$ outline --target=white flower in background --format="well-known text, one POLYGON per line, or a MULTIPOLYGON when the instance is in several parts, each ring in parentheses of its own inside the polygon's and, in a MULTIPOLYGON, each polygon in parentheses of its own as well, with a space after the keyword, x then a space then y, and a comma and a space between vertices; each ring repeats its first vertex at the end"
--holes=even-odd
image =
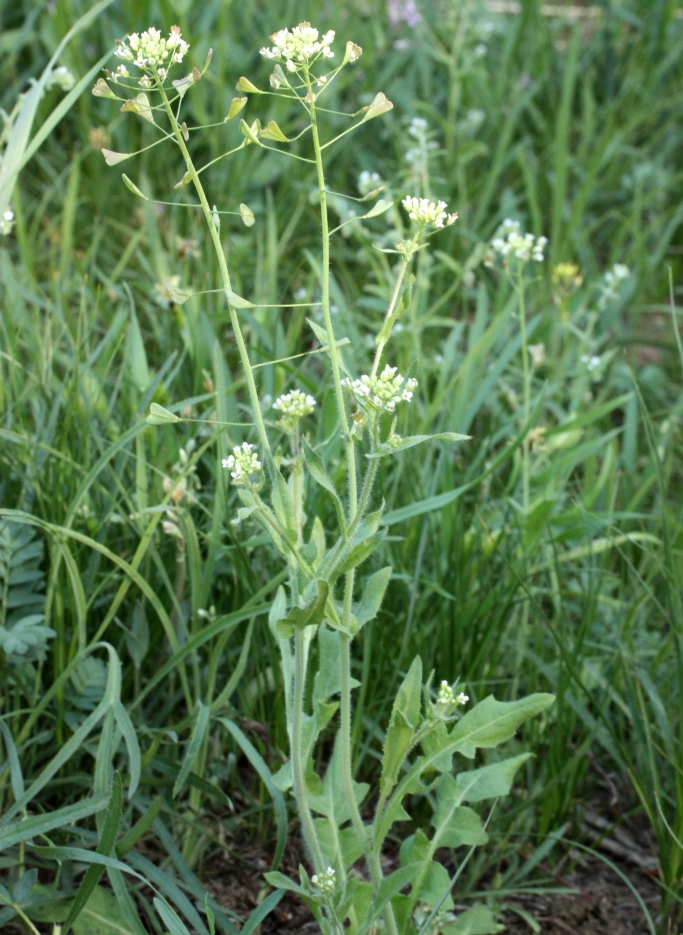
POLYGON ((461 691, 456 698, 456 703, 463 706, 469 702, 469 697, 461 691))
POLYGON ((11 208, 7 208, 0 218, 0 235, 6 236, 10 234, 14 225, 14 214, 11 208))
POLYGON ((595 370, 600 367, 601 361, 600 356, 594 355, 591 356, 587 355, 582 355, 581 362, 585 365, 587 370, 591 372, 595 370))
POLYGON ((312 413, 316 404, 316 400, 312 395, 303 393, 301 390, 295 389, 288 393, 279 396, 273 404, 273 408, 277 409, 285 415, 298 419, 303 417, 312 413))
POLYGON ((231 471, 231 476, 235 485, 244 485, 249 483, 249 476, 257 473, 262 470, 262 466, 254 449, 254 446, 245 442, 240 446, 233 447, 233 454, 222 460, 222 467, 231 471))
POLYGON ((180 27, 173 25, 168 38, 163 38, 160 31, 152 27, 140 34, 134 33, 129 35, 124 42, 118 41, 115 53, 118 57, 132 63, 142 70, 156 73, 162 81, 165 78, 170 65, 182 62, 184 56, 189 49, 189 44, 182 39, 180 27))
POLYGON ((48 89, 56 86, 65 91, 71 90, 75 83, 75 79, 73 75, 66 66, 58 66, 50 74, 47 84, 48 89))
POLYGON ((417 117, 412 118, 408 127, 408 131, 409 135, 416 139, 420 140, 424 138, 427 130, 428 130, 428 122, 426 119, 417 117))
MULTIPOLYGON (((498 229, 490 245, 493 255, 501 259, 506 267, 516 260, 523 264, 529 261, 542 262, 544 248, 548 241, 544 236, 536 237, 530 233, 522 233, 520 224, 517 220, 505 219, 498 229)), ((493 265, 493 257, 489 256, 485 262, 489 266, 493 265)))
POLYGON ((419 229, 431 225, 435 228, 443 228, 452 224, 457 220, 457 213, 448 214, 446 210, 447 206, 444 201, 433 202, 426 198, 421 198, 406 196, 401 203, 408 212, 410 219, 416 223, 419 229))
POLYGON ((332 867, 328 867, 327 871, 322 874, 316 874, 312 876, 311 881, 315 887, 317 887, 322 894, 328 897, 333 895, 336 887, 336 875, 334 870, 332 867))
POLYGON ((283 29, 271 35, 272 47, 265 47, 260 50, 260 54, 267 58, 285 62, 287 69, 294 72, 299 65, 308 65, 320 57, 331 59, 334 55, 330 47, 336 33, 332 30, 325 33, 319 39, 319 31, 307 22, 302 22, 291 30, 283 29))
POLYGON ((611 302, 619 298, 620 290, 620 284, 630 278, 631 274, 630 270, 627 265, 616 263, 612 268, 605 273, 602 281, 599 286, 601 295, 598 303, 600 308, 604 308, 611 302))
POLYGON ((282 413, 282 417, 277 423, 283 430, 292 434, 296 433, 300 419, 313 413, 316 401, 312 395, 306 394, 298 389, 294 389, 289 392, 278 397, 273 404, 273 408, 282 413))
POLYGON ((379 411, 394 412, 397 404, 403 401, 410 401, 418 384, 417 380, 413 378, 404 379, 395 367, 391 367, 387 364, 379 376, 362 375, 359 379, 352 380, 347 377, 342 382, 352 393, 358 402, 362 405, 367 405, 379 411))

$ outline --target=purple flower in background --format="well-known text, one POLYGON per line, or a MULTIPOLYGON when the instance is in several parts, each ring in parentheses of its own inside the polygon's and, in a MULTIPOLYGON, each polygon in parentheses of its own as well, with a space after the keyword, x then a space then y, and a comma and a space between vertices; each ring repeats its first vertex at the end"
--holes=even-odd
POLYGON ((415 28, 422 19, 415 0, 388 0, 388 12, 390 23, 394 26, 398 26, 401 22, 405 22, 410 28, 415 28))

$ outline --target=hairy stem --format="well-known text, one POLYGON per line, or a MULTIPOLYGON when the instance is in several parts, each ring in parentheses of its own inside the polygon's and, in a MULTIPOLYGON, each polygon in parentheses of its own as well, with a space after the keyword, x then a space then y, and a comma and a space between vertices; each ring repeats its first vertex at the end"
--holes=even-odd
MULTIPOLYGON (((322 245, 322 296, 323 312, 333 373, 335 392, 346 450, 347 471, 349 491, 349 527, 353 524, 359 512, 358 505, 357 478, 354 440, 350 431, 341 381, 339 357, 330 313, 329 282, 330 269, 329 230, 324 171, 315 104, 313 100, 310 105, 311 127, 320 200, 322 245)), ((354 795, 351 743, 351 687, 350 664, 350 624, 355 574, 353 569, 346 574, 344 593, 342 648, 340 664, 341 670, 340 715, 342 773, 347 803, 354 828, 364 851, 375 890, 379 887, 383 877, 379 857, 371 853, 367 833, 354 795)), ((399 935, 391 906, 387 903, 383 913, 388 935, 399 935)), ((307 75, 307 84, 312 94, 311 82, 307 75)))
POLYGON ((303 760, 302 737, 305 679, 305 651, 303 630, 297 629, 294 636, 294 679, 292 704, 291 733, 293 788, 305 843, 313 860, 317 874, 324 871, 324 860, 315 829, 305 784, 303 760))

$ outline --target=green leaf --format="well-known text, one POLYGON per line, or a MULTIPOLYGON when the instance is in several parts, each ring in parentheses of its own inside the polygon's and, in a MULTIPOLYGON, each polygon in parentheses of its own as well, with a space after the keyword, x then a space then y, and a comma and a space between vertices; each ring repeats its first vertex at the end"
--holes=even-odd
POLYGON ((176 798, 183 788, 206 736, 210 717, 210 710, 203 702, 197 701, 197 712, 190 738, 179 773, 173 786, 172 797, 176 798))
POLYGON ((320 844, 323 858, 326 864, 330 866, 342 866, 346 869, 351 867, 363 855, 363 846, 354 828, 345 828, 340 830, 334 819, 330 820, 326 818, 315 818, 314 823, 316 831, 316 836, 320 844))
POLYGON ((157 796, 151 803, 141 817, 118 842, 115 849, 116 855, 120 860, 130 851, 151 827, 158 816, 164 801, 163 796, 157 796))
POLYGON ((276 631, 279 636, 284 639, 291 637, 296 629, 303 629, 308 626, 319 625, 324 620, 325 607, 329 593, 329 583, 322 579, 316 579, 317 589, 317 594, 302 606, 293 606, 284 618, 276 623, 276 631))
POLYGON ((287 812, 282 792, 274 784, 272 775, 264 760, 239 727, 232 721, 221 716, 218 720, 225 727, 236 741, 264 783, 273 801, 277 826, 277 841, 273 855, 272 868, 274 869, 279 865, 284 849, 287 833, 287 812))
POLYGON ((478 904, 459 915, 455 923, 446 924, 441 928, 442 935, 494 935, 505 930, 505 926, 497 923, 494 913, 486 906, 478 904))
POLYGON ((341 677, 339 661, 343 650, 341 634, 337 631, 326 628, 320 628, 317 635, 319 658, 318 667, 315 675, 313 687, 313 704, 316 706, 329 700, 341 691, 341 677))
POLYGON ((365 583, 361 600, 354 608, 354 612, 359 630, 366 623, 375 618, 379 610, 392 573, 392 566, 386 566, 369 577, 365 583))
POLYGON ((511 738, 524 720, 537 714, 548 708, 556 700, 554 695, 543 693, 536 693, 517 701, 509 702, 499 702, 493 696, 489 696, 464 715, 451 731, 450 738, 454 745, 454 750, 469 758, 473 757, 477 748, 492 748, 511 738))
POLYGON ((171 935, 190 935, 189 931, 171 905, 162 897, 155 896, 153 899, 153 904, 157 912, 171 935))
POLYGON ((421 705, 422 662, 420 657, 416 656, 400 687, 393 705, 391 717, 385 740, 380 787, 382 794, 386 796, 396 783, 403 762, 412 744, 414 734, 419 722, 421 705))
POLYGON ((261 923, 278 904, 284 895, 284 889, 277 889, 262 901, 258 907, 253 911, 240 930, 240 935, 252 935, 258 928, 261 923))
POLYGON ((428 757, 437 756, 431 765, 431 769, 444 773, 450 772, 452 765, 453 755, 452 751, 447 749, 441 755, 437 755, 450 744, 450 739, 446 725, 442 722, 438 722, 432 728, 421 740, 421 747, 424 754, 428 757))
POLYGON ((459 801, 464 802, 478 802, 483 800, 507 795, 510 790, 515 774, 521 765, 531 757, 532 753, 524 753, 515 757, 499 762, 492 763, 481 768, 458 774, 456 781, 456 790, 459 801))
POLYGON ((293 501, 289 487, 279 470, 275 469, 272 480, 271 502, 278 521, 288 540, 292 543, 296 543, 296 532, 293 501))
POLYGON ((55 811, 25 818, 0 829, 0 850, 4 850, 18 843, 27 841, 34 836, 45 834, 55 829, 68 826, 103 810, 109 804, 110 796, 106 793, 101 793, 55 811))
MULTIPOLYGON (((97 885, 75 922, 73 928, 74 935, 137 935, 125 917, 114 894, 110 890, 97 885)), ((31 908, 26 912, 33 922, 60 923, 68 916, 73 900, 57 899, 50 899, 49 893, 45 892, 38 906, 31 908)))
POLYGON ((463 845, 473 846, 479 844, 485 844, 488 838, 478 814, 472 809, 462 805, 463 799, 452 774, 446 772, 438 783, 436 794, 436 805, 431 822, 435 830, 433 842, 434 848, 441 847, 457 848, 463 845))
POLYGON ((375 904, 375 909, 379 913, 386 903, 403 888, 411 883, 422 867, 422 860, 417 860, 406 864, 383 879, 378 889, 375 904))
POLYGON ((452 443, 463 441, 470 440, 472 436, 450 432, 444 432, 431 435, 418 435, 405 437, 395 444, 381 444, 375 452, 366 454, 366 458, 371 459, 379 458, 394 454, 416 446, 425 442, 444 441, 452 443))
MULTIPOLYGON (((351 820, 351 813, 347 799, 343 772, 342 751, 342 735, 338 730, 333 750, 323 781, 321 794, 309 796, 309 805, 313 811, 330 819, 336 828, 340 828, 347 822, 351 820)), ((365 783, 360 783, 353 781, 354 797, 358 806, 362 803, 370 787, 365 783)))
POLYGON ((447 870, 442 865, 431 859, 432 849, 428 839, 422 829, 418 831, 403 842, 400 849, 400 860, 402 866, 408 866, 414 863, 418 865, 417 880, 410 895, 410 900, 414 903, 418 900, 432 906, 440 906, 445 909, 453 908, 453 901, 449 895, 444 900, 444 895, 449 893, 451 888, 451 881, 447 870))
MULTIPOLYGON (((113 850, 120 823, 122 808, 122 786, 119 772, 114 772, 110 801, 103 820, 102 830, 96 852, 105 856, 109 856, 113 850)), ((89 901, 104 871, 104 866, 92 865, 88 867, 76 894, 63 927, 63 935, 66 935, 89 901)))
POLYGON ((264 878, 271 886, 301 895, 305 892, 301 886, 290 878, 278 871, 271 871, 263 874, 264 878))
POLYGON ((131 309, 128 332, 126 354, 126 359, 133 382, 138 390, 142 392, 150 386, 151 378, 142 332, 135 312, 131 309))
POLYGON ((385 321, 380 331, 376 336, 375 341, 377 345, 383 345, 388 341, 392 330, 395 323, 402 314, 406 311, 410 304, 415 280, 415 274, 410 274, 408 281, 393 312, 385 321))
POLYGON ((346 521, 343 504, 333 483, 326 472, 322 459, 320 457, 309 444, 305 437, 303 443, 303 447, 306 466, 313 479, 331 495, 336 511, 340 529, 343 535, 346 530, 346 521))
POLYGON ((393 202, 382 199, 379 199, 363 217, 367 219, 382 215, 393 207, 393 202))

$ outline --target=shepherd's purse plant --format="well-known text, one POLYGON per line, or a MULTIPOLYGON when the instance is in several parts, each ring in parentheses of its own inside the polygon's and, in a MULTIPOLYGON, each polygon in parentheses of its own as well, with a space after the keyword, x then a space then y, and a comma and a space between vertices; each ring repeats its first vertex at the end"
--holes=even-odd
MULTIPOLYGON (((279 788, 292 791, 311 872, 301 866, 296 882, 275 871, 266 876, 273 886, 294 891, 308 904, 324 935, 348 932, 356 935, 500 930, 490 906, 475 905, 456 916, 451 893, 466 857, 462 850, 486 843, 485 824, 471 805, 508 794, 515 774, 530 753, 454 772, 454 755, 472 761, 478 749, 493 748, 512 737, 523 720, 548 708, 553 696, 543 693, 503 704, 490 695, 467 710, 468 700, 453 673, 423 674, 420 656, 413 660, 397 692, 384 742, 379 789, 371 789, 354 776, 352 748, 352 642, 377 615, 393 577, 390 565, 364 573, 385 539, 380 479, 383 463, 422 443, 458 444, 468 437, 454 432, 403 437, 398 431, 401 412, 419 392, 418 361, 402 374, 391 360, 391 331, 411 303, 411 266, 417 254, 458 217, 429 192, 409 192, 401 202, 406 214, 402 219, 380 185, 358 199, 357 223, 392 211, 399 230, 391 246, 378 247, 394 261, 394 285, 383 320, 377 321, 373 352, 359 374, 345 358, 344 319, 334 323, 330 292, 330 259, 339 227, 330 230, 325 160, 336 141, 391 111, 393 105, 381 91, 367 105, 343 114, 329 103, 333 86, 349 88, 348 75, 363 53, 351 40, 338 53, 333 30, 321 34, 307 22, 275 33, 260 53, 273 67, 265 90, 242 76, 224 122, 239 118, 241 140, 225 157, 251 145, 307 163, 320 214, 319 303, 310 302, 312 338, 321 346, 300 356, 323 353, 330 365, 325 370, 335 398, 337 423, 332 444, 310 441, 320 400, 294 384, 268 405, 261 396, 243 325, 258 304, 234 292, 221 217, 233 212, 250 228, 255 216, 244 203, 220 211, 204 188, 204 168, 195 164, 193 141, 203 127, 188 125, 182 114, 185 97, 210 66, 210 53, 202 69, 182 67, 190 48, 176 25, 166 37, 154 27, 117 43, 118 67, 96 83, 93 94, 121 102, 121 110, 135 114, 159 133, 158 142, 175 146, 184 167, 177 187, 191 186, 198 200, 188 207, 203 214, 218 263, 220 281, 241 363, 252 421, 245 422, 221 468, 237 499, 232 524, 258 523, 269 536, 275 560, 286 566, 288 587, 277 590, 268 620, 281 654, 291 757, 275 778, 279 788), (407 798, 427 797, 433 807, 429 825, 404 837, 398 868, 386 876, 382 857, 398 823, 411 821, 405 807, 407 798), (292 130, 283 131, 277 123, 239 117, 252 97, 257 102, 268 94, 292 102, 292 130), (322 516, 307 513, 310 485, 321 487, 334 510, 336 529, 326 528, 322 516), (330 752, 323 776, 316 774, 313 755, 320 740, 330 752), (457 852, 454 876, 434 856, 445 847, 457 852), (347 128, 331 136, 330 117, 347 119, 347 128), (333 450, 342 450, 343 469, 325 459, 333 450)), ((173 412, 154 404, 147 421, 158 426, 181 421, 173 412)), ((135 154, 102 150, 108 164, 115 165, 135 154)), ((193 292, 169 286, 171 301, 182 304, 193 292)), ((126 174, 122 180, 137 197, 150 199, 126 174)))

